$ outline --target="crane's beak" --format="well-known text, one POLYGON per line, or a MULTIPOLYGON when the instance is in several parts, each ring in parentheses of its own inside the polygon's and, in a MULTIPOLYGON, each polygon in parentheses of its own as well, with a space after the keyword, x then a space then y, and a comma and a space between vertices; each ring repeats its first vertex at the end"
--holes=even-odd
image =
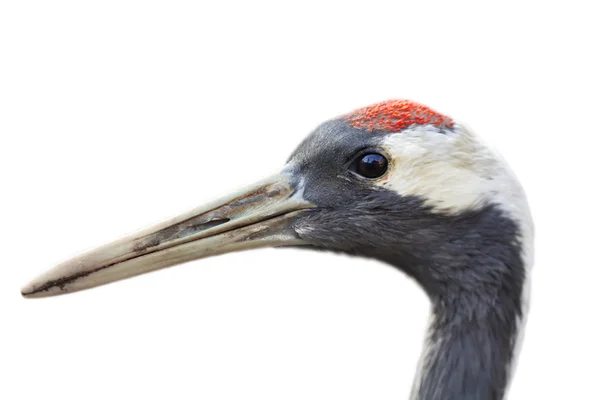
POLYGON ((302 198, 302 191, 291 173, 283 172, 211 204, 198 208, 116 241, 86 252, 56 266, 32 281, 21 290, 24 297, 43 297, 72 292, 101 285, 192 260, 230 252, 255 248, 304 244, 294 231, 290 223, 298 213, 314 206, 302 198))

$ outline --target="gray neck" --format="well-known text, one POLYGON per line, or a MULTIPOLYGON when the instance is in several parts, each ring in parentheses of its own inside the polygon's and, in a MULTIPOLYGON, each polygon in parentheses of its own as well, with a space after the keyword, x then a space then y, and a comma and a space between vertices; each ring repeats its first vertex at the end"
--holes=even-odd
POLYGON ((518 225, 491 207, 462 220, 455 220, 453 228, 446 231, 451 233, 422 251, 421 264, 411 270, 427 292, 432 302, 432 317, 422 358, 413 388, 412 398, 416 400, 503 400, 509 382, 515 347, 519 336, 523 314, 522 298, 525 272, 518 225))
POLYGON ((498 304, 482 304, 481 299, 466 297, 455 297, 449 302, 434 304, 432 319, 419 368, 413 387, 411 400, 503 400, 508 384, 519 316, 497 306, 503 302, 500 298, 498 304))
POLYGON ((413 398, 420 400, 501 400, 507 387, 514 349, 523 312, 521 301, 526 273, 522 252, 520 226, 494 204, 455 215, 434 214, 417 198, 401 197, 391 192, 378 192, 376 197, 368 193, 360 193, 360 212, 343 207, 311 211, 298 222, 297 231, 302 232, 302 238, 317 246, 378 259, 394 266, 416 279, 431 299, 433 308, 432 321, 423 357, 414 386, 413 398), (377 240, 369 240, 373 235, 371 227, 377 227, 377 240), (310 229, 302 229, 305 223, 310 229))

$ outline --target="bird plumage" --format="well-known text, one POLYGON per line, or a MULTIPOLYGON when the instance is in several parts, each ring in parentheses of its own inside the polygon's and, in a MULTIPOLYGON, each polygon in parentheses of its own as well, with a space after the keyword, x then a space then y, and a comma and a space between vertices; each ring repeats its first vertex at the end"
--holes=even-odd
POLYGON ((254 247, 278 245, 300 245, 378 259, 405 272, 421 285, 431 300, 432 318, 412 393, 412 399, 503 399, 510 380, 521 338, 528 307, 529 271, 533 261, 533 227, 524 192, 504 160, 464 125, 421 104, 404 100, 391 100, 366 107, 323 123, 310 134, 291 155, 281 174, 224 200, 196 210, 62 264, 23 289, 25 296, 37 296, 78 290, 197 258, 254 247))
POLYGON ((314 245, 379 259, 400 268, 418 281, 432 300, 432 320, 413 394, 413 398, 432 399, 474 398, 501 399, 509 380, 515 356, 513 352, 522 332, 522 323, 527 310, 528 273, 532 226, 524 193, 505 162, 470 130, 434 111, 423 111, 423 106, 417 105, 414 112, 405 108, 413 102, 395 101, 369 107, 323 124, 312 133, 292 156, 288 165, 298 168, 304 178, 304 197, 326 208, 321 216, 317 210, 306 216, 307 222, 300 220, 296 228, 301 238, 312 241, 314 245), (372 149, 391 155, 389 171, 381 179, 365 180, 345 173, 343 159, 350 158, 359 148, 372 149), (436 123, 409 123, 400 131, 388 131, 389 126, 405 125, 403 120, 393 118, 418 114, 436 118, 436 123), (360 124, 352 124, 356 115, 361 115, 360 124), (399 110, 389 112, 389 106, 399 106, 399 110))

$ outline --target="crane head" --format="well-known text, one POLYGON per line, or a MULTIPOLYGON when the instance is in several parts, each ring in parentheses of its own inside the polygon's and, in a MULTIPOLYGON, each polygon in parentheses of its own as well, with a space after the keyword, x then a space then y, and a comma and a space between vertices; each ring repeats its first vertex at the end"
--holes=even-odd
MULTIPOLYGON (((465 251, 472 257, 489 257, 478 250, 485 242, 494 249, 509 248, 500 257, 519 258, 522 251, 521 238, 530 235, 527 206, 518 183, 502 159, 465 127, 426 106, 407 100, 391 100, 360 109, 321 124, 297 148, 279 174, 270 177, 231 195, 67 260, 32 281, 21 290, 25 297, 42 297, 85 289, 199 258, 235 251, 268 246, 299 246, 316 247, 376 258, 400 268, 414 277, 431 293, 435 294, 454 286, 476 285, 481 279, 499 280, 514 271, 493 268, 470 275, 443 261, 465 257, 465 251)), ((517 286, 522 284, 522 279, 515 280, 517 286)))

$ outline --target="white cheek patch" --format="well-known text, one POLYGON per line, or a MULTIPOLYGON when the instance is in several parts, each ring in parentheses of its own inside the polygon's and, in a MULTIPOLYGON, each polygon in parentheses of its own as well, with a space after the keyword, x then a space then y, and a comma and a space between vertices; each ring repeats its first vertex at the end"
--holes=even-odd
POLYGON ((512 189, 504 177, 506 173, 495 154, 480 142, 474 134, 457 125, 455 129, 442 133, 436 128, 429 126, 419 126, 388 136, 383 143, 384 148, 392 158, 387 178, 377 183, 404 196, 410 195, 419 196, 436 211, 448 213, 456 213, 478 208, 487 203, 494 197, 512 189))

